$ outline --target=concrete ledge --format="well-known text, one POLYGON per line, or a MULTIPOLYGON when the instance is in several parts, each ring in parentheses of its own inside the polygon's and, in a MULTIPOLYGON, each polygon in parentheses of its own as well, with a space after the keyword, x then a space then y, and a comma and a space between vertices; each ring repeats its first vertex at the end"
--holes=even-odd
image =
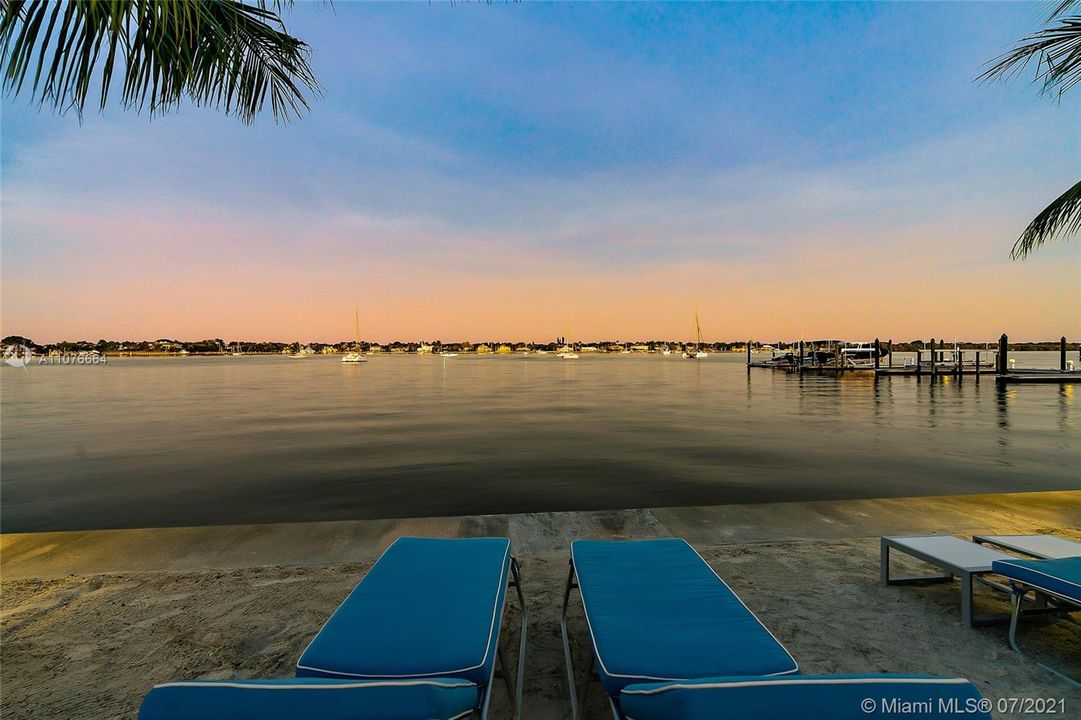
POLYGON ((320 565, 372 561, 394 539, 402 534, 444 537, 496 535, 511 537, 517 555, 533 555, 563 551, 576 537, 612 537, 635 538, 677 536, 696 544, 709 545, 867 537, 889 534, 946 533, 963 535, 977 533, 1036 533, 1054 526, 1081 527, 1081 490, 1073 491, 737 505, 613 511, 547 513, 407 519, 12 534, 0 535, 0 572, 4 579, 126 572, 220 569, 276 565, 320 565))

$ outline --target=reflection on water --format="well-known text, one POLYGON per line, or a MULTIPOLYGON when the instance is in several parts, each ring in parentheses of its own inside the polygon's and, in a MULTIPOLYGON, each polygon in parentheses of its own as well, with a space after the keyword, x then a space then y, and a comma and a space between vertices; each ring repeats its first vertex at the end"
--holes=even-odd
MULTIPOLYGON (((322 356, 301 361, 278 357, 113 359, 104 367, 53 366, 3 370, 2 517, 4 531, 387 517, 1077 488, 1081 440, 1076 387, 1054 385, 997 387, 991 378, 939 379, 799 376, 745 368, 740 354, 693 362, 676 357, 621 355, 563 360, 553 356, 380 356, 355 367, 322 356)), ((1055 365, 1058 356, 1049 354, 1033 364, 1055 365)))

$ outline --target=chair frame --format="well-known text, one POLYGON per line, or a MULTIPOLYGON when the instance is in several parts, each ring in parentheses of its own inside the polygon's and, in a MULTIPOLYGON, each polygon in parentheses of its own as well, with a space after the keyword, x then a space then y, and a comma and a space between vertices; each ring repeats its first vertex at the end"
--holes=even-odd
POLYGON ((1041 587, 1020 580, 1010 579, 1010 584, 1012 591, 1011 601, 1012 607, 1008 637, 1009 643, 1013 650, 1059 678, 1076 687, 1081 687, 1081 680, 1070 677, 1051 665, 1036 659, 1022 650, 1017 640, 1017 633, 1021 614, 1031 614, 1024 611, 1025 596, 1030 592, 1034 592, 1034 599, 1038 605, 1048 605, 1045 610, 1064 614, 1081 610, 1081 603, 1041 587))
MULTIPOLYGON (((500 668, 512 704, 514 720, 521 719, 528 622, 528 616, 521 583, 520 566, 516 558, 511 556, 510 561, 510 577, 508 581, 508 588, 513 588, 516 592, 521 613, 521 623, 516 682, 512 680, 498 635, 496 639, 497 655, 488 682, 480 699, 479 707, 475 709, 473 714, 483 720, 487 720, 494 681, 496 666, 500 668)), ((506 610, 505 601, 500 618, 500 629, 506 610)))
MULTIPOLYGON (((580 720, 585 717, 586 705, 596 660, 593 648, 589 648, 589 663, 579 698, 574 677, 574 671, 567 626, 567 616, 572 589, 579 589, 573 558, 569 562, 570 568, 564 594, 560 624, 565 663, 572 714, 572 720, 580 720)), ((624 720, 624 716, 613 698, 606 694, 614 720, 624 720)))

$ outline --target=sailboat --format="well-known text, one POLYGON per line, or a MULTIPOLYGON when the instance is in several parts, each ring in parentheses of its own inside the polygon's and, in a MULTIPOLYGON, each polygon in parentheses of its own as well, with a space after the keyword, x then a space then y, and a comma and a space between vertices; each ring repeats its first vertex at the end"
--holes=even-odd
POLYGON ((361 354, 359 348, 360 344, 359 337, 359 309, 355 308, 354 312, 355 326, 355 335, 354 350, 345 355, 342 359, 342 363, 354 364, 366 362, 366 358, 361 354))
POLYGON ((695 315, 696 341, 693 352, 685 351, 682 353, 682 357, 686 359, 703 359, 709 356, 707 353, 701 350, 702 342, 702 336, 699 317, 697 309, 696 308, 695 315))

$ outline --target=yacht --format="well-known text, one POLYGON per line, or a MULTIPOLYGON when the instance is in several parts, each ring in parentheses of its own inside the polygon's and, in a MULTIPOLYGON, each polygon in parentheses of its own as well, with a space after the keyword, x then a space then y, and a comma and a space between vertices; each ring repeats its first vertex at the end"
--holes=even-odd
MULTIPOLYGON (((872 368, 875 366, 876 354, 876 349, 874 343, 870 342, 860 342, 862 343, 848 344, 841 347, 840 352, 844 365, 855 368, 872 368)), ((876 357, 880 358, 888 355, 888 348, 881 347, 876 357)))
POLYGON ((685 359, 705 359, 709 354, 701 350, 702 342, 702 336, 698 312, 696 309, 695 316, 696 340, 692 350, 690 349, 684 351, 681 356, 685 359))
POLYGON ((355 326, 355 331, 354 350, 346 354, 341 361, 342 363, 353 364, 366 363, 366 359, 359 349, 360 345, 359 336, 359 309, 355 308, 354 314, 355 326))

